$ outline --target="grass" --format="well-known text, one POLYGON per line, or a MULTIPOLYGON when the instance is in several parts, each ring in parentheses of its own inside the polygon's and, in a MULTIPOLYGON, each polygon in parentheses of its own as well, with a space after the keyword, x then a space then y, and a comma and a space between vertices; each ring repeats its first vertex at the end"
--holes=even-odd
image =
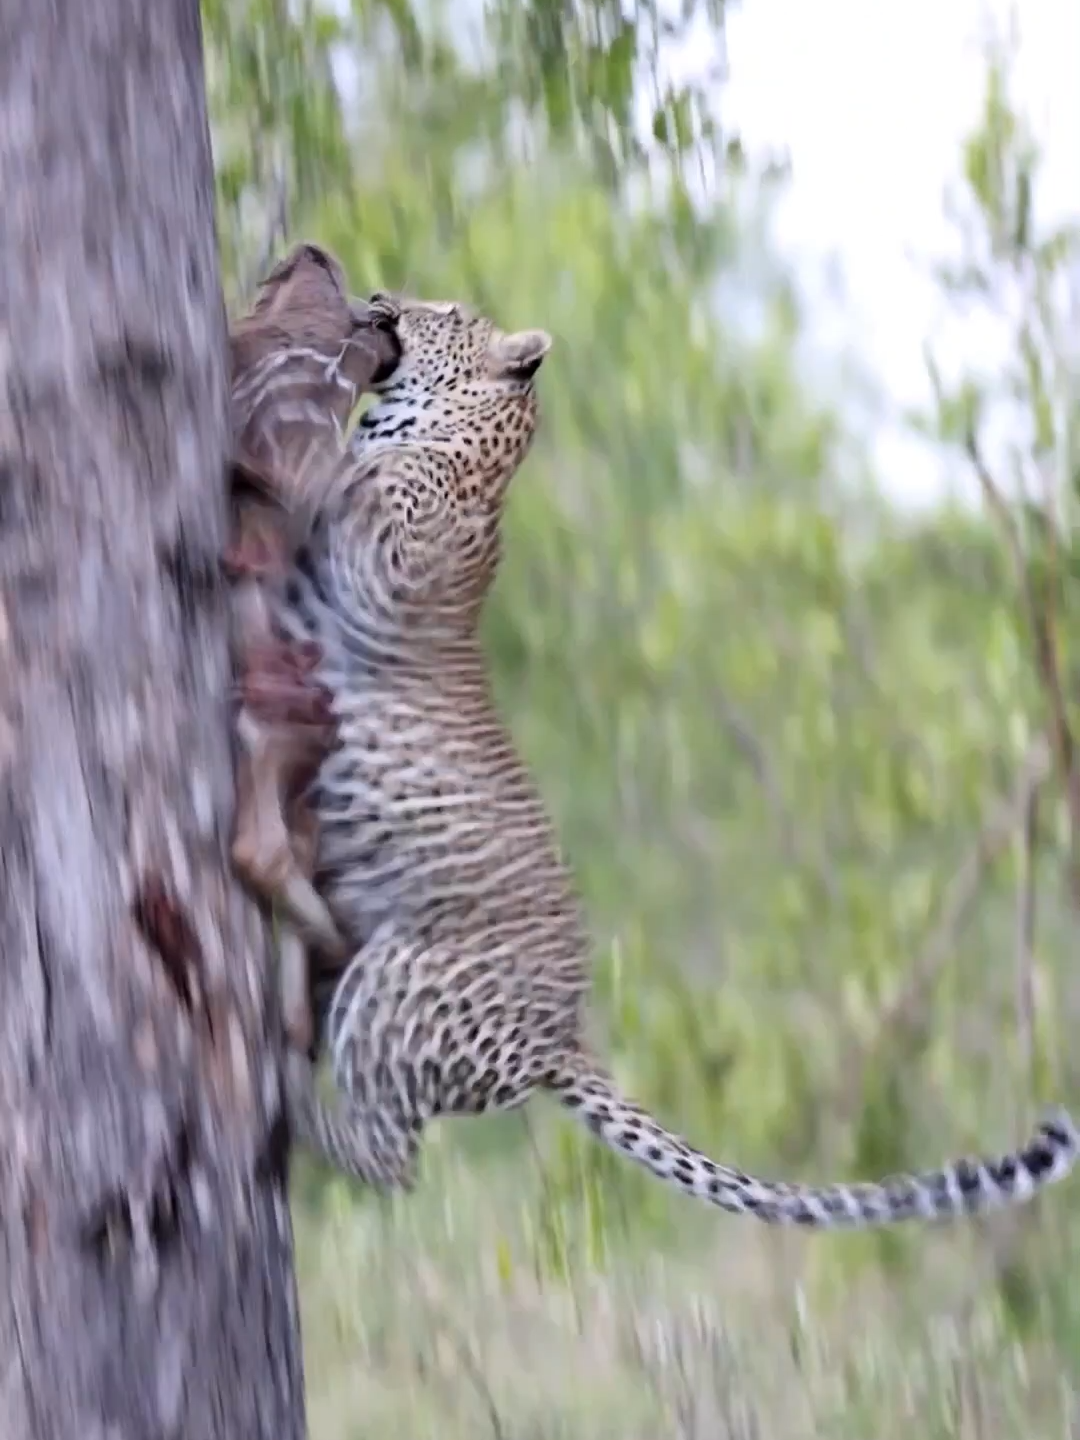
POLYGON ((555 1265, 537 1218, 552 1206, 546 1159, 551 1133, 541 1120, 537 1147, 516 1147, 510 1159, 464 1153, 458 1127, 442 1125, 425 1152, 424 1179, 416 1194, 384 1205, 356 1195, 344 1182, 297 1173, 296 1225, 312 1440, 366 1440, 370 1437, 517 1440, 657 1440, 811 1440, 939 1440, 1063 1440, 1080 1435, 1080 1293, 1075 1246, 1059 1233, 1076 1200, 1070 1181, 1028 1209, 983 1223, 904 1231, 902 1238, 826 1237, 767 1230, 674 1197, 661 1199, 679 1226, 644 1226, 596 1260, 587 1205, 571 1193, 560 1198, 565 1265, 555 1265), (1025 1303, 1017 1307, 1016 1276, 1023 1278, 1025 1303))

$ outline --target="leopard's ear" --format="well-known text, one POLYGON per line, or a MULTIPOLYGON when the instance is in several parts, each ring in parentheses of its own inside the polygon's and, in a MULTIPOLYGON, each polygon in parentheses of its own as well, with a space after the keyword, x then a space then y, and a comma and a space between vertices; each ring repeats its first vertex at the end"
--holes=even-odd
POLYGON ((491 356, 493 371, 500 378, 527 380, 536 374, 553 343, 551 335, 542 330, 536 329, 504 335, 493 344, 491 356))

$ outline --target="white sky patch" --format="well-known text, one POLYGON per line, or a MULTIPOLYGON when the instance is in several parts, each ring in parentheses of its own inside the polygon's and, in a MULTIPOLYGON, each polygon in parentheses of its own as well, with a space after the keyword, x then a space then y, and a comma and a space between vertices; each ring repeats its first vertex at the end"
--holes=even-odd
MULTIPOLYGON (((790 157, 793 177, 776 210, 776 236, 783 258, 793 265, 807 304, 808 351, 831 400, 852 420, 858 412, 878 476, 896 499, 918 505, 951 490, 971 493, 970 476, 907 431, 902 412, 930 402, 922 345, 939 333, 945 306, 924 264, 954 253, 956 239, 943 211, 945 191, 957 178, 963 139, 978 119, 985 78, 984 39, 989 21, 1004 30, 1009 0, 905 0, 901 6, 870 0, 741 0, 727 18, 728 77, 720 96, 720 118, 738 130, 751 157, 772 149, 790 157), (881 408, 866 414, 864 391, 843 379, 843 356, 864 367, 881 391, 881 408)), ((1037 199, 1043 223, 1080 218, 1080 0, 1013 0, 1020 38, 1014 93, 1045 152, 1037 199)), ((662 70, 675 79, 702 72, 717 53, 709 26, 703 21, 680 47, 665 54, 662 70)), ((950 328, 946 358, 956 366, 986 358, 986 327, 950 328)), ((449 0, 464 29, 480 20, 484 0, 449 0)), ((640 94, 641 115, 651 114, 651 95, 640 94)), ((339 76, 350 90, 355 74, 339 76)))
MULTIPOLYGON (((874 429, 874 458, 882 479, 896 497, 915 503, 940 495, 948 480, 940 455, 905 435, 898 414, 903 408, 930 400, 921 347, 933 333, 942 307, 932 280, 920 272, 916 257, 941 257, 953 251, 955 241, 943 213, 943 193, 957 175, 962 140, 978 117, 986 68, 980 44, 987 15, 1004 18, 1004 7, 971 0, 906 0, 900 7, 860 0, 744 0, 728 21, 729 80, 721 107, 740 132, 751 155, 765 146, 788 152, 794 176, 778 212, 778 241, 802 278, 810 305, 808 324, 828 335, 843 333, 883 387, 889 412, 874 429), (831 260, 847 293, 840 299, 824 282, 831 260)), ((1080 4, 1075 0, 1021 0, 1016 7, 1021 46, 1016 72, 1016 96, 1046 153, 1038 198, 1044 220, 1080 217, 1080 4)))

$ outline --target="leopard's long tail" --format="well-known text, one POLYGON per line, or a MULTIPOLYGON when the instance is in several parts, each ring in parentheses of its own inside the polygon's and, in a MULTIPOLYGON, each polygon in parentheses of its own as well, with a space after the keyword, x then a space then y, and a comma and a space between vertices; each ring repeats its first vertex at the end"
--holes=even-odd
POLYGON ((596 1136, 676 1188, 730 1212, 747 1215, 771 1225, 797 1225, 818 1229, 865 1229, 917 1218, 926 1221, 953 1219, 1023 1202, 1070 1172, 1080 1153, 1080 1133, 1068 1112, 1060 1109, 1046 1116, 1023 1147, 998 1158, 960 1158, 923 1174, 901 1174, 875 1182, 815 1186, 762 1180, 711 1160, 620 1095, 613 1081, 589 1060, 568 1061, 545 1085, 566 1108, 578 1115, 596 1136))

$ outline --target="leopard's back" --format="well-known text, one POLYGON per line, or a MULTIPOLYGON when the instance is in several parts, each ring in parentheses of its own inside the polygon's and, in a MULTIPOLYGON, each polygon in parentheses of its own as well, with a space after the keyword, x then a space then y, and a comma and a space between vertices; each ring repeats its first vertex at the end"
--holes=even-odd
POLYGON ((430 933, 464 922, 506 924, 515 912, 540 906, 572 915, 552 928, 579 936, 576 905, 541 798, 493 702, 475 622, 498 560, 498 524, 507 484, 529 449, 537 418, 532 372, 550 342, 541 331, 507 336, 486 319, 452 303, 405 302, 396 326, 404 359, 356 426, 344 479, 312 528, 288 587, 285 627, 293 637, 317 641, 324 657, 316 678, 332 697, 339 744, 321 768, 314 794, 320 825, 318 882, 340 922, 359 941, 389 913, 430 933), (413 607, 383 580, 376 558, 383 520, 365 505, 389 475, 397 486, 392 504, 430 526, 435 543, 455 524, 462 533, 461 548, 444 591, 413 607))
POLYGON ((536 970, 546 967, 584 983, 585 934, 570 877, 560 855, 555 832, 538 789, 494 703, 479 646, 465 647, 438 671, 369 661, 362 641, 341 622, 340 611, 309 569, 290 586, 293 634, 318 641, 324 655, 317 678, 333 698, 338 745, 322 766, 311 797, 319 819, 320 841, 317 880, 340 925, 359 943, 391 915, 402 925, 432 936, 462 938, 466 929, 521 926, 520 965, 536 970))

